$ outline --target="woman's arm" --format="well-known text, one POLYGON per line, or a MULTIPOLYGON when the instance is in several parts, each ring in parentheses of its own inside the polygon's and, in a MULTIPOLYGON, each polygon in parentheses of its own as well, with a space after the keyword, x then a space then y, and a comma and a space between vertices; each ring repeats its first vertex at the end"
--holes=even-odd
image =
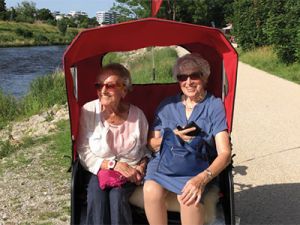
POLYGON ((228 166, 231 161, 231 149, 229 135, 227 131, 221 131, 223 132, 219 132, 215 137, 216 147, 218 154, 218 155, 212 163, 208 168, 207 170, 211 173, 210 179, 208 179, 206 183, 207 183, 219 174, 228 166))
POLYGON ((92 106, 93 105, 89 104, 88 105, 84 105, 81 110, 80 120, 79 125, 79 133, 77 143, 77 151, 79 155, 80 160, 82 164, 87 170, 96 175, 97 175, 98 172, 101 166, 104 159, 95 155, 91 150, 89 144, 88 135, 94 128, 95 127, 91 127, 94 123, 92 122, 93 116, 94 111, 92 110, 92 106))
POLYGON ((181 194, 180 199, 183 204, 189 205, 194 204, 198 204, 201 198, 201 195, 204 190, 206 185, 215 177, 226 168, 226 166, 230 163, 231 159, 231 149, 230 144, 229 135, 227 131, 223 131, 218 133, 215 137, 216 146, 218 155, 210 166, 204 171, 200 173, 196 176, 192 178, 187 182, 182 191, 182 196, 181 194))
POLYGON ((162 138, 160 132, 161 131, 150 131, 149 133, 148 142, 148 146, 151 151, 156 152, 159 150, 162 140, 162 138))

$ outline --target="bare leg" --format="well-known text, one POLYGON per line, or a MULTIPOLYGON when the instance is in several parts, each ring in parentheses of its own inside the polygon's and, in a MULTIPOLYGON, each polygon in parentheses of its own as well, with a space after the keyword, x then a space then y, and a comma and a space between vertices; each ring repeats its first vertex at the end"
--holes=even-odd
POLYGON ((164 188, 154 181, 152 180, 147 180, 144 185, 143 191, 144 193, 145 210, 148 221, 150 225, 167 225, 167 212, 165 200, 168 192, 164 188))
POLYGON ((189 206, 184 205, 180 203, 181 217, 181 224, 184 225, 200 225, 204 224, 204 208, 203 204, 200 203, 195 206, 194 204, 189 206))

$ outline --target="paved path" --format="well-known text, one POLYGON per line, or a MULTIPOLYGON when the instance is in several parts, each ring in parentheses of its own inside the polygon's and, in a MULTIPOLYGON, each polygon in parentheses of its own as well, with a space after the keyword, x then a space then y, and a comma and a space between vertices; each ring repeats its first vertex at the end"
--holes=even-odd
POLYGON ((233 151, 236 155, 234 162, 235 167, 234 172, 236 213, 241 219, 241 224, 300 224, 300 85, 295 84, 264 72, 242 63, 239 63, 238 74, 238 80, 236 96, 232 138, 233 146, 233 151))

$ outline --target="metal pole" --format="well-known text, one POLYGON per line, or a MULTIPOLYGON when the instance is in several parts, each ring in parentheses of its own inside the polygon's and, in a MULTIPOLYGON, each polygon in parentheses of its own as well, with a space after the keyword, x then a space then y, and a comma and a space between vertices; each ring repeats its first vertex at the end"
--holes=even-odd
POLYGON ((155 66, 154 53, 154 49, 153 51, 154 47, 152 45, 151 49, 152 57, 152 78, 154 82, 156 78, 155 70, 155 66))

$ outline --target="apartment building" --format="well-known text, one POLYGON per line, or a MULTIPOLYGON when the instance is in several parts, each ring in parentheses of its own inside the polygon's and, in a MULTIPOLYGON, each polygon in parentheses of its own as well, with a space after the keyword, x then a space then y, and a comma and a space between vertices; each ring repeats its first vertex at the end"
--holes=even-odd
POLYGON ((112 24, 116 23, 117 15, 117 13, 112 11, 99 11, 97 12, 96 13, 96 18, 99 24, 112 24))

